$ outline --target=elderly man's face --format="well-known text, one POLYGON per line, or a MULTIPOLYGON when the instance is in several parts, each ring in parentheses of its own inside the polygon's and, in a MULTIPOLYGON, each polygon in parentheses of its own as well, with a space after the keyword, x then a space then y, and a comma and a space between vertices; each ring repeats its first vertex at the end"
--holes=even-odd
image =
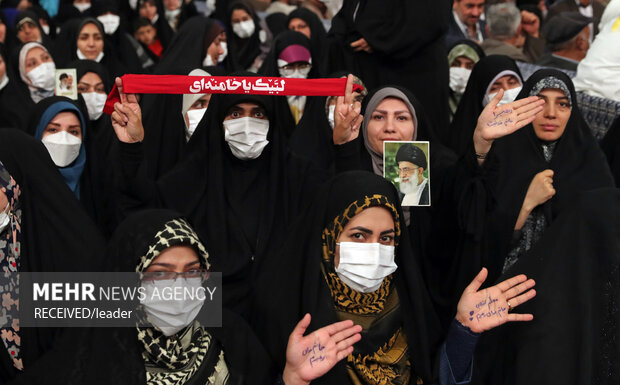
POLYGON ((484 11, 484 0, 454 0, 453 9, 456 13, 461 21, 468 26, 474 26, 479 20, 481 15, 484 11))
POLYGON ((401 180, 401 183, 414 182, 419 185, 421 175, 423 171, 423 169, 412 163, 408 161, 399 161, 398 164, 398 170, 399 176, 401 180))

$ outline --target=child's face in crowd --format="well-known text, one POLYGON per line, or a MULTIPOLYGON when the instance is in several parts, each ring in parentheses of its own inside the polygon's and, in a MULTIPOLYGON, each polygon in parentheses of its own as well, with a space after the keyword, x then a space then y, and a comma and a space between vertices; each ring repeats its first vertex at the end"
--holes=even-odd
POLYGON ((154 27, 150 26, 143 26, 138 29, 135 34, 135 38, 142 43, 146 45, 151 45, 154 41, 156 36, 156 32, 154 27))

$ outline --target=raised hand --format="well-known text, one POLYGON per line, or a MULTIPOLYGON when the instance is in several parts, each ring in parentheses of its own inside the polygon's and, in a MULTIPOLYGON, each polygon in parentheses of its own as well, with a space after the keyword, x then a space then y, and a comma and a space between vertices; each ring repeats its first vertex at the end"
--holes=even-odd
POLYGON ((119 92, 121 103, 115 103, 114 107, 114 111, 111 116, 112 125, 118 138, 121 142, 130 143, 141 142, 144 137, 144 129, 142 125, 142 117, 140 105, 139 106, 137 95, 133 94, 124 94, 122 81, 118 76, 115 80, 117 88, 119 92))
POLYGON ((360 127, 363 121, 363 117, 361 114, 361 103, 354 100, 353 87, 353 76, 348 74, 345 92, 345 96, 339 96, 336 101, 336 105, 334 115, 334 121, 333 140, 334 144, 339 145, 352 141, 358 137, 360 127))
POLYGON ((460 323, 476 333, 480 333, 512 321, 532 321, 533 315, 529 314, 508 313, 521 304, 527 302, 537 294, 532 288, 535 284, 534 279, 529 279, 524 275, 518 275, 481 291, 477 291, 487 278, 488 272, 484 267, 465 290, 458 304, 456 318, 460 323))
POLYGON ((522 10, 521 13, 521 20, 522 30, 529 35, 533 37, 539 37, 540 23, 540 19, 533 13, 528 11, 522 10))
POLYGON ((284 382, 288 385, 307 384, 331 370, 335 364, 353 352, 352 345, 361 339, 361 326, 355 325, 349 320, 338 322, 321 328, 306 336, 304 334, 311 321, 311 314, 306 314, 303 319, 299 322, 289 337, 286 356, 287 360, 283 375, 284 382))
POLYGON ((542 111, 545 101, 536 96, 532 96, 499 106, 498 105, 504 93, 501 89, 496 95, 487 105, 479 117, 473 138, 475 149, 477 154, 487 154, 491 147, 494 140, 508 135, 527 125, 533 121, 538 113, 542 111))

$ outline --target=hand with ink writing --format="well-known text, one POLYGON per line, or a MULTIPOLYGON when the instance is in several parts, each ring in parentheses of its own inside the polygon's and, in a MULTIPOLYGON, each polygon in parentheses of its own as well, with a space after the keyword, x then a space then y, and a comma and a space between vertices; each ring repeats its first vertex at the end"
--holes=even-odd
POLYGON ((333 368, 335 364, 353 352, 352 345, 361 339, 360 333, 362 329, 360 325, 354 325, 353 321, 348 320, 335 323, 321 328, 306 336, 304 334, 311 321, 311 314, 306 314, 302 320, 298 323, 289 338, 286 356, 286 364, 283 375, 283 379, 286 385, 308 384, 313 380, 320 377, 333 368))
POLYGON ((476 154, 488 154, 494 140, 508 135, 529 124, 535 119, 536 115, 542 111, 545 102, 536 96, 520 99, 513 102, 498 106, 498 104, 503 96, 504 92, 501 88, 495 97, 489 102, 480 115, 474 133, 473 138, 476 154))
POLYGON ((553 177, 554 173, 552 169, 547 169, 536 174, 529 185, 526 195, 515 226, 515 230, 520 230, 524 225, 527 218, 536 207, 545 203, 555 195, 556 191, 553 186, 553 177))
POLYGON ((132 143, 141 142, 144 137, 144 129, 142 123, 142 115, 140 106, 138 102, 138 98, 136 94, 124 94, 122 81, 118 76, 115 80, 121 102, 114 104, 114 111, 111 116, 112 125, 119 140, 125 143, 132 143))
POLYGON ((529 314, 508 313, 521 304, 527 302, 537 294, 533 288, 535 284, 534 279, 529 279, 524 275, 519 275, 506 280, 494 286, 478 291, 486 279, 488 274, 487 268, 483 268, 463 293, 457 307, 456 320, 477 334, 494 328, 507 322, 518 321, 532 321, 533 315, 529 314))
POLYGON ((353 85, 353 75, 348 75, 345 91, 345 96, 339 96, 336 101, 334 116, 334 121, 333 140, 334 144, 339 145, 347 143, 357 138, 359 134, 359 130, 363 120, 363 116, 361 114, 361 103, 354 100, 353 85))

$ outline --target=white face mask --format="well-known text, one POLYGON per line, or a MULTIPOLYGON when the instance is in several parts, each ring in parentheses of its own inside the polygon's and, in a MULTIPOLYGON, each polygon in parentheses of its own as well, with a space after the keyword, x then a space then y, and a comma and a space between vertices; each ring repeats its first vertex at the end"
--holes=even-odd
POLYGON ((143 306, 149 322, 160 330, 166 336, 174 335, 192 323, 202 308, 205 299, 204 292, 198 290, 201 285, 201 278, 190 278, 188 279, 178 278, 175 280, 159 280, 143 282, 142 286, 145 290, 145 297, 140 301, 143 306), (169 288, 164 293, 169 290, 173 293, 179 292, 184 294, 181 298, 167 299, 161 295, 164 288, 169 288), (198 295, 190 295, 184 293, 198 293, 198 295), (159 295, 153 295, 156 290, 159 295), (182 289, 175 289, 178 287, 182 289))
POLYGON ((282 77, 291 78, 306 79, 311 69, 311 66, 306 68, 291 69, 279 68, 279 72, 282 77))
POLYGON ((5 209, 0 214, 0 233, 1 233, 8 227, 10 223, 9 205, 7 202, 7 205, 5 209))
POLYGON ((238 37, 243 38, 247 38, 251 36, 255 31, 255 26, 254 22, 251 18, 250 20, 244 21, 238 23, 232 24, 233 31, 238 37))
POLYGON ((46 90, 53 90, 55 86, 55 72, 56 68, 54 62, 45 62, 28 72, 26 76, 27 76, 35 87, 40 88, 46 90))
POLYGON ((189 140, 195 131, 196 128, 202 119, 207 109, 208 108, 198 109, 188 110, 186 114, 189 122, 189 124, 186 128, 186 139, 189 140))
POLYGON ((207 0, 205 1, 206 9, 205 15, 209 15, 215 11, 216 9, 216 0, 207 0))
MULTIPOLYGON (((505 90, 503 95, 502 98, 498 104, 498 106, 513 102, 515 100, 522 88, 521 86, 518 87, 513 89, 505 90)), ((485 107, 497 94, 497 92, 488 95, 486 100, 485 107)))
POLYGON ((327 118, 330 125, 333 131, 335 124, 335 105, 330 105, 328 108, 328 113, 327 118))
POLYGON ((228 51, 227 47, 227 43, 223 42, 220 43, 223 52, 218 58, 218 63, 219 63, 223 62, 227 55, 228 51))
POLYGON ((88 93, 83 93, 81 94, 85 101, 87 107, 90 120, 97 120, 102 115, 104 106, 108 96, 104 93, 90 92, 88 93))
POLYGON ((61 131, 47 136, 41 140, 47 149, 56 166, 61 167, 65 167, 75 161, 79 154, 82 142, 81 139, 65 131, 61 131))
POLYGON ((107 15, 102 15, 97 17, 98 20, 102 23, 104 28, 104 32, 109 35, 111 35, 115 33, 118 28, 120 24, 120 16, 111 14, 105 14, 107 15))
POLYGON ((8 84, 9 80, 9 79, 6 73, 5 73, 1 81, 0 82, 0 90, 1 90, 8 84))
POLYGON ((207 52, 207 54, 204 59, 202 63, 203 66, 205 67, 210 66, 214 66, 216 65, 213 60, 211 56, 207 52))
POLYGON ((462 95, 466 89, 467 83, 472 71, 468 69, 459 67, 450 67, 449 74, 449 84, 450 88, 456 93, 462 95))
MULTIPOLYGON (((78 59, 83 60, 90 60, 78 49, 77 48, 76 52, 78 59)), ((103 51, 98 54, 98 56, 93 61, 100 62, 104 56, 104 52, 103 51)))
POLYGON ((234 156, 242 160, 255 159, 259 157, 266 146, 269 142, 266 138, 269 130, 269 121, 250 117, 241 118, 228 120, 223 122, 225 133, 225 140, 228 144, 234 156))
POLYGON ((74 4, 72 5, 76 8, 82 13, 87 10, 91 7, 91 4, 89 3, 77 3, 79 4, 74 4))
POLYGON ((43 31, 46 35, 49 35, 50 29, 49 25, 41 25, 41 27, 43 31))
POLYGON ((180 14, 181 10, 181 8, 177 8, 179 9, 171 10, 166 9, 165 11, 165 15, 166 19, 169 23, 174 22, 176 22, 176 17, 180 14))
POLYGON ((341 280, 348 286, 357 292, 366 293, 376 291, 381 285, 385 277, 393 273, 398 268, 394 261, 395 255, 395 247, 374 243, 340 242, 339 265, 335 270, 341 280))

